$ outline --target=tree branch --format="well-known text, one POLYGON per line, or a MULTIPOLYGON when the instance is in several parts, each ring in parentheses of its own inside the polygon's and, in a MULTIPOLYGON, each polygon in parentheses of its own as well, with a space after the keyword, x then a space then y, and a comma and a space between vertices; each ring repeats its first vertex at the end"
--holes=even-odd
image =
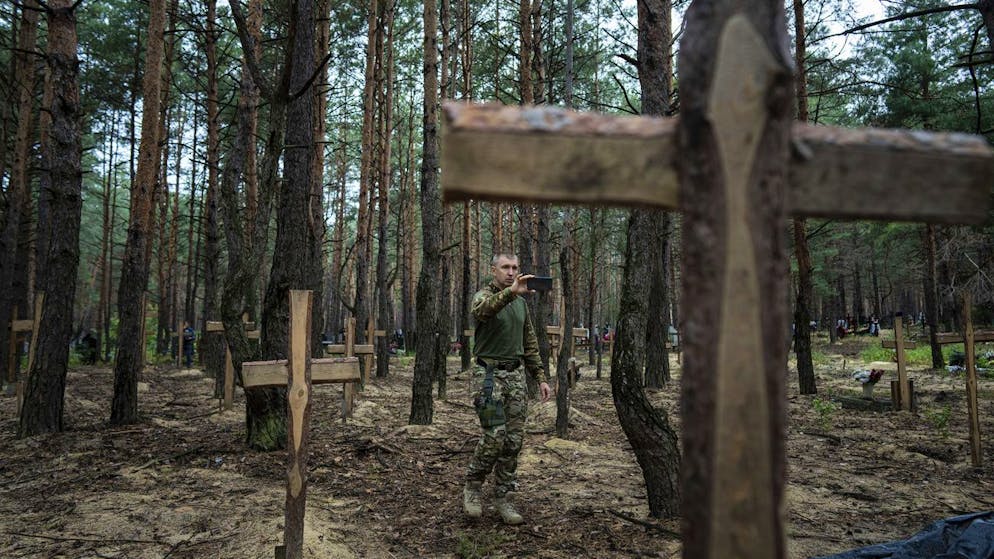
POLYGON ((310 77, 300 89, 289 97, 288 102, 294 100, 304 94, 310 87, 314 81, 320 74, 322 70, 330 59, 333 54, 329 53, 320 62, 316 67, 310 77))
POLYGON ((238 36, 242 45, 243 55, 253 80, 263 97, 268 98, 272 98, 272 89, 263 77, 254 53, 255 45, 255 41, 249 32, 247 22, 240 8, 239 0, 234 0, 229 3, 232 16, 235 21, 238 36))
POLYGON ((979 10, 981 4, 977 3, 959 5, 943 6, 913 11, 886 18, 847 29, 841 32, 827 35, 811 40, 810 44, 818 43, 827 39, 850 34, 877 26, 896 21, 900 21, 933 14, 973 9, 979 10))

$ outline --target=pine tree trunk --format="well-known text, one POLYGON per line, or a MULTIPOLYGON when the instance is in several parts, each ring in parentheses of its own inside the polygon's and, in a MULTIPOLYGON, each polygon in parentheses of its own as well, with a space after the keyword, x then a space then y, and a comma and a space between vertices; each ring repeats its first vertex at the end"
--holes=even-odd
MULTIPOLYGON (((389 267, 388 257, 389 249, 388 229, 389 223, 389 192, 391 181, 391 142, 393 123, 393 104, 394 64, 393 45, 394 11, 393 4, 389 4, 385 11, 386 42, 385 49, 387 53, 383 79, 386 83, 386 91, 382 106, 383 116, 380 134, 381 151, 378 212, 378 234, 379 238, 376 279, 378 299, 377 328, 387 333, 392 332, 393 312, 390 303, 390 288, 388 283, 389 267)), ((390 338, 385 336, 371 341, 376 343, 376 377, 386 377, 389 373, 389 352, 390 338)))
POLYGON ((326 254, 324 248, 326 233, 324 188, 324 180, 327 104, 328 70, 326 63, 330 39, 330 2, 326 0, 317 0, 315 4, 316 18, 315 51, 314 60, 321 65, 314 87, 313 134, 316 143, 312 153, 312 191, 310 203, 310 215, 308 223, 313 252, 312 256, 309 288, 312 292, 311 345, 313 356, 317 358, 324 357, 324 348, 322 343, 325 308, 323 304, 326 254))
MULTIPOLYGON (((309 81, 315 69, 314 50, 314 8, 312 0, 298 0, 291 18, 292 55, 289 59, 288 93, 294 95, 287 104, 283 180, 278 199, 277 227, 272 268, 263 303, 260 351, 263 359, 286 359, 288 348, 289 310, 289 290, 306 289, 312 284, 311 272, 315 238, 309 225, 313 152, 315 148, 313 124, 314 103, 313 85, 309 81)), ((285 388, 262 390, 257 402, 266 404, 253 407, 249 412, 250 437, 253 426, 262 428, 255 433, 270 441, 250 438, 250 443, 254 447, 263 442, 276 442, 281 448, 286 442, 286 411, 285 388)))
POLYGON ((926 319, 929 327, 929 342, 931 347, 932 369, 942 369, 945 365, 944 358, 937 338, 938 326, 938 309, 936 285, 936 244, 935 225, 927 224, 924 230, 924 239, 926 258, 926 267, 924 281, 926 319))
MULTIPOLYGON (((18 117, 10 180, 5 194, 7 203, 3 227, 0 231, 0 325, 6 325, 10 322, 13 308, 20 307, 19 316, 24 317, 26 292, 15 285, 27 266, 27 262, 18 257, 20 233, 30 219, 30 181, 28 171, 28 163, 33 138, 35 75, 34 67, 35 61, 30 54, 35 48, 39 13, 37 3, 33 0, 24 3, 18 37, 18 51, 14 57, 14 75, 20 84, 18 100, 18 117)), ((0 373, 0 379, 12 384, 16 371, 7 371, 9 356, 9 328, 0 326, 0 373)))
MULTIPOLYGON (((680 460, 676 433, 670 425, 664 411, 653 409, 642 387, 642 374, 646 356, 647 324, 653 314, 648 306, 653 282, 654 268, 652 259, 660 258, 659 252, 647 249, 657 242, 659 225, 648 210, 633 210, 629 218, 624 277, 611 369, 612 396, 621 425, 641 467, 646 486, 650 512, 653 517, 673 517, 679 510, 679 482, 680 460)), ((662 29, 664 18, 662 1, 652 0, 639 5, 639 58, 644 61, 639 75, 642 82, 644 110, 657 114, 664 110, 666 86, 658 87, 658 80, 664 73, 661 64, 668 43, 662 43, 666 30, 662 29)))
MULTIPOLYGON (((795 304, 794 323, 794 348, 797 365, 800 394, 817 394, 811 348, 811 334, 810 330, 812 294, 813 289, 811 260, 807 240, 805 219, 793 219, 794 248, 795 256, 798 266, 798 281, 795 304)), ((797 33, 795 39, 795 61, 796 69, 795 86, 798 110, 798 120, 805 123, 808 119, 808 111, 805 62, 806 40, 806 33, 797 33)), ((793 5, 796 29, 805 30, 803 0, 794 0, 793 5)))
POLYGON ((471 247, 472 241, 471 218, 473 202, 469 200, 463 204, 461 249, 462 255, 462 286, 460 314, 460 326, 458 334, 461 346, 460 357, 461 370, 466 371, 471 367, 471 358, 470 337, 464 334, 471 326, 471 301, 473 294, 473 281, 471 273, 471 247))
MULTIPOLYGON (((670 22, 671 6, 662 0, 648 0, 638 4, 638 44, 639 76, 642 94, 642 113, 646 115, 663 116, 669 108, 670 75, 671 71, 669 62, 671 41, 670 22)), ((666 247, 668 243, 669 223, 668 215, 659 210, 653 210, 648 216, 649 221, 651 244, 643 246, 649 253, 649 278, 651 283, 646 327, 645 386, 653 388, 661 388, 669 379, 669 359, 665 344, 668 336, 668 297, 666 281, 666 247)))
MULTIPOLYGON (((216 0, 207 0, 207 17, 205 33, 205 45, 207 64, 207 146, 207 182, 204 204, 203 230, 204 244, 203 258, 204 292, 201 332, 206 333, 206 322, 221 320, 219 293, 221 277, 219 270, 220 251, 219 208, 220 142, 219 101, 218 97, 216 45, 217 41, 216 22, 216 0)), ((201 353, 207 375, 215 379, 215 397, 221 397, 223 390, 224 344, 219 335, 204 336, 201 353)), ((239 110, 244 110, 246 89, 252 83, 243 76, 239 110)))
POLYGON ((163 39, 165 24, 165 0, 150 0, 150 11, 143 92, 142 138, 139 146, 138 167, 132 188, 130 220, 118 294, 119 335, 113 398, 110 422, 115 425, 130 424, 138 421, 138 405, 137 384, 144 358, 142 354, 143 342, 141 337, 144 314, 143 296, 148 283, 149 267, 147 248, 151 240, 149 230, 158 164, 157 159, 158 146, 160 93, 162 84, 161 75, 164 48, 163 39))
POLYGON ((589 267, 586 310, 586 324, 589 329, 590 335, 588 339, 588 365, 595 365, 595 351, 600 353, 600 334, 599 327, 594 322, 594 311, 598 298, 596 278, 598 243, 601 233, 595 225, 596 215, 600 212, 595 208, 589 208, 589 215, 589 267))
POLYGON ((649 314, 647 306, 651 277, 650 251, 644 250, 652 240, 653 228, 649 214, 642 210, 632 210, 629 222, 623 286, 610 374, 613 400, 622 427, 640 465, 646 485, 650 515, 659 518, 677 516, 679 509, 680 490, 679 485, 680 458, 676 434, 663 410, 654 410, 642 388, 641 375, 645 357, 646 325, 649 314))
POLYGON ((81 136, 76 24, 74 5, 68 0, 55 0, 49 4, 47 54, 50 79, 56 92, 52 104, 44 108, 51 116, 51 138, 45 168, 50 171, 50 218, 60 226, 54 229, 48 240, 47 260, 42 264, 47 272, 40 287, 46 294, 36 345, 34 362, 28 376, 24 401, 17 436, 22 437, 62 430, 65 383, 68 366, 74 300, 79 257, 79 237, 82 201, 81 136))
MULTIPOLYGON (((367 47, 363 109, 362 146, 360 172, 358 220, 356 228, 355 263, 355 293, 353 311, 358 327, 356 333, 356 343, 365 343, 365 329, 369 315, 369 282, 368 273, 370 260, 367 255, 371 252, 371 228, 375 170, 373 154, 375 148, 376 112, 375 94, 377 78, 376 47, 379 17, 379 9, 377 0, 370 0, 367 22, 367 47)), ((364 367, 364 361, 360 359, 360 365, 364 367)))
POLYGON ((441 218, 441 202, 438 187, 438 145, 437 141, 438 125, 438 70, 436 37, 438 20, 436 0, 424 0, 424 23, 423 65, 424 73, 423 139, 421 173, 421 192, 423 248, 423 261, 417 289, 417 353, 415 362, 411 409, 409 424, 431 424, 433 414, 432 381, 436 364, 434 350, 438 319, 437 297, 436 290, 437 280, 435 276, 440 266, 440 228, 434 226, 441 218))
POLYGON ((577 312, 573 297, 574 287, 572 254, 573 247, 570 218, 564 228, 565 237, 559 254, 560 270, 560 281, 562 286, 564 305, 561 321, 563 336, 557 360, 556 406, 557 410, 556 421, 556 437, 563 439, 568 438, 568 427, 569 423, 571 375, 574 374, 572 369, 573 343, 572 328, 577 312))

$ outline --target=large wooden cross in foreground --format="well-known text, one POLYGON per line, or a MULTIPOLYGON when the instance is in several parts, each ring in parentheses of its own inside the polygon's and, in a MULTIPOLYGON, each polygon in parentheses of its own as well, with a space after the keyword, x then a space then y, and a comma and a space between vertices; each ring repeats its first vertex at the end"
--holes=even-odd
POLYGON ((307 474, 306 465, 312 388, 314 384, 357 382, 360 378, 358 357, 311 359, 311 325, 312 291, 290 290, 290 313, 288 359, 259 362, 242 363, 242 385, 247 390, 260 387, 286 386, 288 402, 287 435, 288 439, 287 486, 284 531, 284 549, 276 551, 288 559, 302 558, 304 517, 306 506, 307 474))
POLYGON ((792 124, 793 86, 781 3, 774 0, 696 0, 688 10, 680 57, 681 109, 679 120, 581 114, 553 108, 515 108, 446 104, 441 168, 445 200, 482 199, 664 207, 683 211, 684 366, 682 380, 682 505, 684 558, 785 558, 784 512, 785 454, 785 399, 788 268, 783 239, 787 215, 975 224, 986 218, 994 165, 991 150, 982 138, 964 135, 869 129, 853 130, 792 124))

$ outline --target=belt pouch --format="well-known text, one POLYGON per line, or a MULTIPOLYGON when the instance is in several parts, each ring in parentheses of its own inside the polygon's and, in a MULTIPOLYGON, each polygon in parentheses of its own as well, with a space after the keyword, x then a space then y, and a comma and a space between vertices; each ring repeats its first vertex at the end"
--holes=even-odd
POLYGON ((474 406, 480 419, 481 425, 484 429, 500 426, 506 424, 506 419, 503 406, 503 402, 499 399, 494 398, 493 394, 494 388, 494 365, 488 363, 485 367, 486 373, 484 380, 482 393, 474 401, 474 406))

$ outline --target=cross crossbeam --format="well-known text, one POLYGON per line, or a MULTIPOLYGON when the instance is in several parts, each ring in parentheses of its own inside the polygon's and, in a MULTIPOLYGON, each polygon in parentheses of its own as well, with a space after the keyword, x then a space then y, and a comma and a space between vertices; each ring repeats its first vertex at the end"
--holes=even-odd
MULTIPOLYGON (((444 199, 451 202, 472 199, 509 200, 681 208, 675 160, 678 156, 675 138, 679 118, 637 117, 574 112, 556 107, 512 107, 496 104, 473 105, 451 102, 444 104, 446 146, 442 153, 444 199)), ((981 223, 987 216, 989 181, 994 172, 994 155, 984 139, 960 133, 930 133, 908 130, 855 129, 794 123, 786 207, 796 217, 844 217, 850 219, 912 220, 939 223, 981 223), (900 185, 899 197, 893 185, 900 185)))

